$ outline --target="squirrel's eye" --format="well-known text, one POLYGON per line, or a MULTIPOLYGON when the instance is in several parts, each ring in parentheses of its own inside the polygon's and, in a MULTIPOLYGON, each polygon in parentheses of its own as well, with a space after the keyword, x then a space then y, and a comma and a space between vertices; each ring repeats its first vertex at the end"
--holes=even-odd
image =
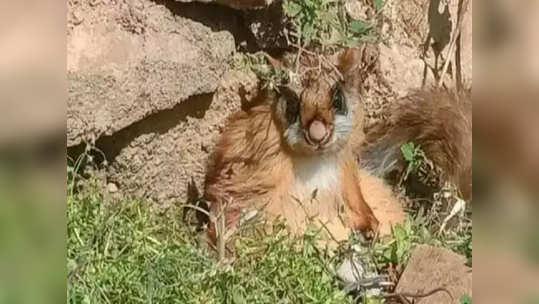
POLYGON ((332 101, 332 106, 335 111, 336 114, 341 115, 347 115, 347 110, 346 101, 344 95, 342 91, 339 87, 336 87, 333 92, 332 101))
POLYGON ((287 121, 291 124, 295 122, 298 118, 299 114, 299 101, 295 100, 288 100, 286 106, 286 117, 287 121))
POLYGON ((285 117, 289 124, 296 122, 299 116, 300 108, 300 103, 299 99, 294 91, 287 87, 284 86, 280 88, 280 104, 284 105, 285 111, 285 117))

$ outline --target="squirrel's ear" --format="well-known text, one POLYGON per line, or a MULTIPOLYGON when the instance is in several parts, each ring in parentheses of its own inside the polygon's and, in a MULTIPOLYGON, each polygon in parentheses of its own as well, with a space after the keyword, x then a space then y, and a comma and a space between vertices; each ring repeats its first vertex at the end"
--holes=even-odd
POLYGON ((267 59, 269 64, 274 68, 283 68, 284 65, 283 64, 281 61, 267 54, 264 54, 266 58, 267 59))
POLYGON ((345 79, 344 80, 348 79, 355 76, 354 74, 359 72, 359 69, 361 65, 361 53, 359 49, 355 48, 346 48, 331 56, 330 60, 337 68, 345 79))

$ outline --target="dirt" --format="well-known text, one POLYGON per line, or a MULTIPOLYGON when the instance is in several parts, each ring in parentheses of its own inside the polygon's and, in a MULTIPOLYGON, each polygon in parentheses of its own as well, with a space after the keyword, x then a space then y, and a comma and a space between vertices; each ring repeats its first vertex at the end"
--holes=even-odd
MULTIPOLYGON (((435 57, 436 39, 440 40, 441 44, 445 45, 441 53, 443 58, 438 58, 438 69, 441 70, 444 61, 448 56, 450 35, 455 29, 457 25, 458 7, 458 1, 449 1, 450 5, 445 9, 449 11, 448 21, 444 19, 437 9, 434 13, 429 11, 431 5, 437 8, 440 4, 440 0, 421 1, 417 0, 405 0, 388 3, 385 13, 383 32, 385 42, 380 45, 380 59, 382 72, 396 95, 401 97, 411 90, 426 86, 436 85, 432 69, 425 69, 425 62, 431 67, 435 67, 435 57), (424 45, 429 34, 437 39, 431 38, 427 51, 423 60, 424 45)), ((472 5, 470 4, 466 10, 463 21, 460 45, 461 63, 464 87, 471 88, 472 72, 472 5)))

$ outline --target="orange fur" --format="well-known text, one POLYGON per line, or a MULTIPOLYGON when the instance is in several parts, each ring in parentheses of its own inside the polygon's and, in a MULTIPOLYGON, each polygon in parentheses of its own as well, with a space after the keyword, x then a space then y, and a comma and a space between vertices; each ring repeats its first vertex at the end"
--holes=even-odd
POLYGON ((360 170, 360 185, 365 201, 369 203, 375 216, 378 220, 380 224, 378 229, 381 236, 390 234, 393 226, 404 222, 405 218, 405 214, 402 208, 400 200, 395 196, 391 187, 385 183, 382 179, 371 174, 365 170, 360 170))
MULTIPOLYGON (((238 224, 244 214, 253 209, 263 209, 266 219, 282 218, 294 232, 302 233, 310 222, 325 226, 337 240, 346 239, 350 230, 371 231, 377 229, 379 222, 365 199, 365 193, 360 182, 359 172, 354 149, 363 139, 362 125, 363 113, 359 95, 357 65, 358 51, 349 49, 336 58, 336 64, 345 81, 339 81, 337 76, 328 70, 313 76, 309 81, 302 81, 303 86, 295 91, 289 88, 282 88, 279 93, 269 93, 263 97, 269 101, 253 108, 241 111, 231 116, 216 147, 214 162, 207 172, 205 187, 205 199, 211 203, 210 211, 214 216, 225 206, 226 226, 232 227, 238 224), (314 143, 308 139, 308 126, 315 120, 323 123, 329 132, 324 141, 314 143), (335 95, 342 96, 346 109, 336 106, 335 95), (297 113, 290 111, 298 107, 297 113)), ((366 194, 373 199, 375 210, 385 210, 385 205, 378 206, 379 196, 366 194)), ((210 236, 215 242, 216 232, 215 223, 210 223, 210 236)), ((370 186, 366 178, 368 190, 378 191, 384 185, 370 186)))

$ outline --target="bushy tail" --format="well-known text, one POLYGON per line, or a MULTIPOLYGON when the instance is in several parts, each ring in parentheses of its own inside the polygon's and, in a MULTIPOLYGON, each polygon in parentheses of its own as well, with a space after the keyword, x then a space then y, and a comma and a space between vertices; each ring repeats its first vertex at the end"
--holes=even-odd
POLYGON ((360 160, 361 166, 376 175, 385 177, 396 174, 400 176, 407 165, 401 153, 401 146, 408 142, 412 142, 423 150, 427 158, 431 160, 437 168, 441 169, 443 179, 453 183, 461 192, 464 198, 471 198, 472 178, 472 109, 470 97, 464 94, 456 96, 449 92, 439 89, 416 91, 405 97, 397 100, 388 108, 387 120, 376 125, 366 131, 366 140, 363 145, 360 154, 360 160))

